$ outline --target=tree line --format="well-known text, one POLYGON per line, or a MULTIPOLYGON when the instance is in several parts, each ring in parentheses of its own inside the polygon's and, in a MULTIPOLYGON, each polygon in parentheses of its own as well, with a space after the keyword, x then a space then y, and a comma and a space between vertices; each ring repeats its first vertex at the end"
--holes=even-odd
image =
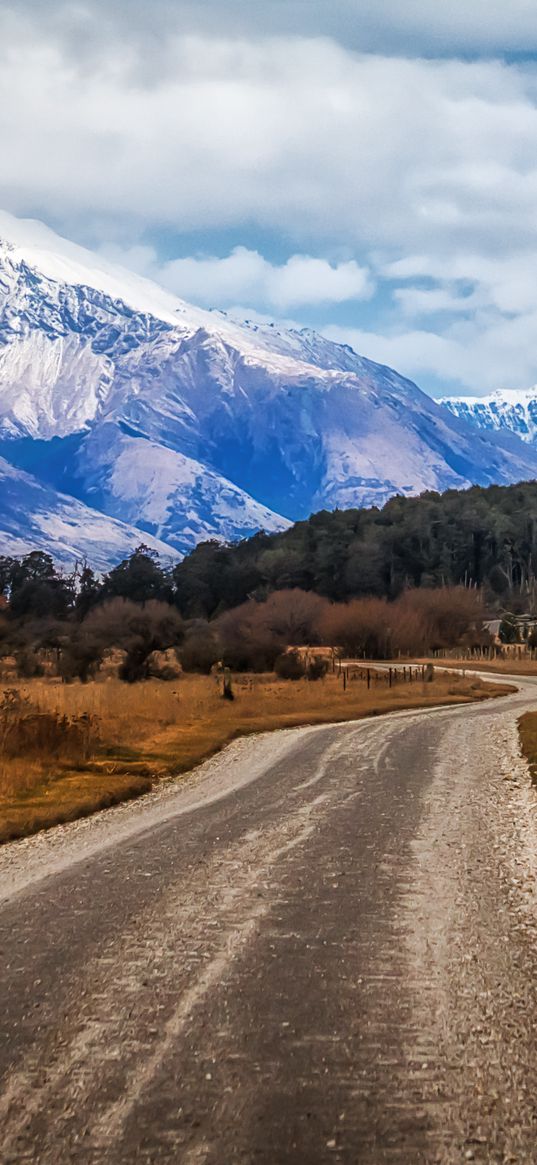
POLYGON ((394 600, 409 589, 454 586, 482 589, 490 613, 505 607, 515 610, 536 609, 537 549, 537 482, 511 486, 474 487, 465 491, 427 492, 416 498, 393 497, 384 507, 319 513, 278 535, 259 534, 231 547, 212 542, 201 544, 174 570, 175 601, 184 616, 211 618, 251 598, 264 598, 275 590, 294 588, 311 591, 338 603, 370 596, 394 600))
POLYGON ((184 669, 208 671, 217 660, 233 668, 271 669, 288 644, 328 644, 350 654, 374 658, 399 653, 416 654, 463 642, 484 642, 480 629, 485 611, 535 612, 537 564, 537 482, 507 487, 474 487, 466 491, 428 492, 417 498, 394 498, 382 508, 321 512, 278 535, 259 534, 234 545, 206 541, 172 569, 164 569, 155 554, 143 545, 102 578, 84 565, 68 574, 57 569, 51 557, 37 551, 20 558, 0 557, 0 656, 15 656, 20 675, 33 675, 43 652, 55 653, 63 678, 90 678, 100 666, 105 653, 115 646, 123 651, 122 675, 128 681, 145 677, 152 652, 176 649, 184 669))
MULTIPOLYGON (((38 551, 19 559, 0 559, 0 589, 4 605, 0 613, 0 658, 13 660, 20 678, 32 678, 51 670, 67 682, 77 678, 85 682, 97 676, 110 652, 120 652, 119 675, 129 683, 154 675, 155 654, 170 652, 183 670, 208 673, 217 662, 236 671, 275 671, 284 678, 297 679, 308 669, 308 679, 319 679, 326 669, 317 659, 305 664, 297 654, 290 660, 288 646, 330 647, 351 657, 384 658, 396 655, 421 655, 463 642, 471 646, 484 642, 481 629, 483 614, 481 591, 466 587, 407 589, 390 602, 387 597, 369 596, 336 603, 326 596, 294 586, 254 595, 235 606, 218 610, 210 618, 193 610, 181 612, 177 572, 165 572, 152 552, 142 546, 100 580, 87 567, 67 575, 57 570, 51 558, 38 551)), ((159 668, 159 678, 175 678, 174 668, 159 668)))

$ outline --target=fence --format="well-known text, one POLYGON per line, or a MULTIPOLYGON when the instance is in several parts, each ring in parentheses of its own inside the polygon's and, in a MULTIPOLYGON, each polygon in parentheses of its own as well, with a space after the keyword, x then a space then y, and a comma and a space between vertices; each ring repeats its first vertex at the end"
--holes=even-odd
POLYGON ((338 674, 342 680, 344 691, 349 683, 356 681, 366 682, 368 689, 382 685, 386 685, 391 688, 396 685, 417 682, 426 683, 434 681, 434 668, 432 664, 387 666, 380 668, 371 667, 338 661, 338 674))
POLYGON ((504 645, 494 645, 482 647, 462 647, 437 649, 433 653, 433 659, 468 660, 482 662, 500 659, 512 659, 537 660, 537 649, 533 649, 523 644, 506 644, 504 645))

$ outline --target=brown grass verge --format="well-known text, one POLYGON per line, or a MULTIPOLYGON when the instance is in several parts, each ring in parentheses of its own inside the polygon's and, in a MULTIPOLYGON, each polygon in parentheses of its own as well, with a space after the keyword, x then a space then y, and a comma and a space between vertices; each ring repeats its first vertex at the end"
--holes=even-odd
POLYGON ((434 660, 435 667, 442 669, 461 668, 468 672, 482 672, 524 676, 537 676, 537 660, 511 659, 498 659, 494 661, 454 660, 449 660, 434 660))
POLYGON ((537 713, 533 712, 529 712, 520 717, 518 722, 521 745, 523 753, 526 758, 528 763, 533 784, 537 786, 537 713))
POLYGON ((276 681, 273 676, 244 676, 234 679, 235 702, 223 701, 216 680, 200 676, 184 677, 173 685, 152 681, 130 687, 114 680, 102 683, 64 685, 51 681, 35 680, 17 689, 43 717, 64 717, 67 724, 87 715, 96 726, 91 754, 75 765, 71 755, 61 756, 61 749, 55 746, 55 755, 35 755, 27 745, 25 755, 0 755, 0 843, 86 815, 148 791, 157 780, 186 772, 239 736, 284 728, 346 721, 411 708, 463 703, 502 695, 511 690, 506 685, 490 685, 474 679, 442 673, 431 683, 398 684, 389 689, 386 675, 379 676, 369 691, 364 681, 349 681, 346 693, 338 676, 330 675, 318 683, 276 681))

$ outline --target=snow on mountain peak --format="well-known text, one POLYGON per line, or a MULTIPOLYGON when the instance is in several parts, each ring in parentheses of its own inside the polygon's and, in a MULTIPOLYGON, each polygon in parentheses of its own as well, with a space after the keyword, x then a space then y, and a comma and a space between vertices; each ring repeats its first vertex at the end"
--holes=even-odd
POLYGON ((15 263, 23 262, 55 282, 95 289, 113 300, 120 300, 137 311, 154 316, 176 327, 182 315, 191 314, 191 309, 177 297, 145 278, 59 236, 44 224, 33 219, 19 219, 0 209, 0 240, 7 244, 11 256, 15 263))
MULTIPOLYGON (((12 466, 27 469, 49 494, 48 510, 65 513, 66 494, 97 539, 101 537, 93 512, 158 539, 182 553, 206 538, 235 539, 261 528, 276 530, 323 507, 382 504, 392 495, 537 477, 537 453, 508 433, 479 434, 449 409, 426 396, 412 382, 311 331, 234 322, 223 314, 191 307, 158 286, 58 237, 44 225, 0 213, 0 452, 12 466)), ((29 493, 26 517, 21 503, 20 531, 37 538, 29 493)))
POLYGON ((440 398, 439 402, 454 415, 484 431, 493 431, 501 433, 512 433, 527 443, 537 445, 537 386, 527 389, 510 389, 496 390, 486 396, 446 397, 440 398))

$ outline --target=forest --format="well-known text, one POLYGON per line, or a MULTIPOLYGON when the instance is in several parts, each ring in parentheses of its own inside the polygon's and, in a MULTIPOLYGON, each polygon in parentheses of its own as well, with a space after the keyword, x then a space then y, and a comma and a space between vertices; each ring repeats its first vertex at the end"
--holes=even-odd
POLYGON ((215 543, 200 544, 174 571, 175 601, 184 616, 211 617, 252 597, 266 597, 271 591, 298 587, 340 603, 366 595, 393 600, 409 589, 455 586, 482 588, 490 613, 503 608, 526 610, 534 608, 537 567, 537 481, 506 487, 474 487, 465 491, 429 492, 414 498, 395 497, 382 508, 317 513, 283 533, 269 536, 262 533, 235 546, 223 547, 215 543))

